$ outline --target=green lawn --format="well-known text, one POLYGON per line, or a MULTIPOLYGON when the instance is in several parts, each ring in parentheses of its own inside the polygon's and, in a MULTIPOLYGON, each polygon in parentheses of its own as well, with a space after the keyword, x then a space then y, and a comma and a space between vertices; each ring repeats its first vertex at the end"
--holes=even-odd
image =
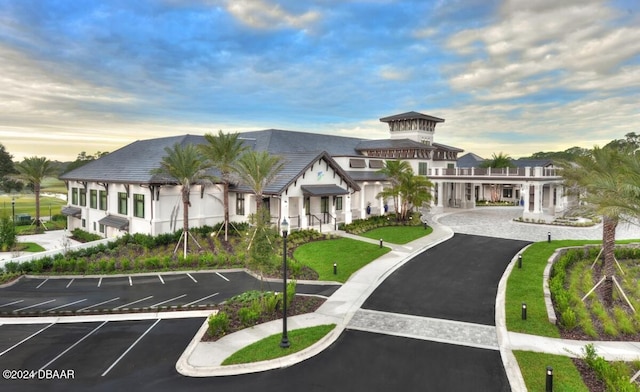
POLYGON ((433 230, 430 226, 426 229, 422 226, 386 226, 371 230, 359 235, 369 238, 377 240, 383 239, 383 241, 395 244, 405 244, 425 236, 433 232, 433 230))
POLYGON ((517 360, 527 388, 530 391, 544 391, 546 386, 546 367, 550 365, 553 369, 553 391, 580 392, 588 392, 589 390, 583 382, 580 374, 570 357, 541 353, 537 353, 525 351, 513 351, 517 360))
POLYGON ((18 245, 20 247, 19 251, 28 252, 43 252, 47 249, 45 249, 41 246, 35 243, 29 242, 19 242, 18 245))
MULTIPOLYGON (((22 194, 10 195, 4 194, 0 196, 0 215, 4 215, 11 216, 12 212, 12 199, 15 199, 15 214, 27 214, 34 218, 35 214, 35 196, 32 194, 22 194)), ((41 196, 40 199, 40 213, 42 217, 49 217, 49 214, 54 215, 60 214, 61 207, 66 205, 66 201, 57 198, 41 196)))
POLYGON ((294 258, 299 262, 310 267, 319 273, 319 280, 346 282, 351 275, 358 270, 372 261, 390 251, 390 248, 385 247, 381 248, 377 245, 346 238, 344 238, 312 242, 299 246, 294 252, 294 258), (333 266, 335 262, 337 265, 337 274, 333 275, 333 266))
POLYGON ((288 331, 287 335, 290 343, 290 347, 285 349, 279 346, 282 337, 281 333, 270 336, 244 348, 236 352, 223 361, 222 365, 227 365, 258 362, 283 357, 300 351, 312 345, 320 340, 335 328, 335 324, 330 324, 288 331))
POLYGON ((43 192, 59 193, 67 195, 67 188, 65 185, 64 181, 57 179, 59 178, 49 177, 45 178, 41 184, 41 188, 43 192))

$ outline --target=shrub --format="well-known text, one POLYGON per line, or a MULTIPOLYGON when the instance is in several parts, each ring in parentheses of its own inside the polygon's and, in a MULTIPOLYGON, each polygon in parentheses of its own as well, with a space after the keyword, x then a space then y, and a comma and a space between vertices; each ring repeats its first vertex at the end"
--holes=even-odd
POLYGON ((98 240, 102 239, 102 237, 98 235, 90 233, 78 228, 77 228, 72 231, 72 237, 76 240, 80 242, 89 242, 98 240))
POLYGON ((238 314, 240 321, 243 326, 248 327, 255 325, 260 316, 260 311, 253 306, 250 306, 239 309, 238 314))
POLYGON ((571 308, 567 308, 564 312, 561 313, 561 322, 563 326, 567 329, 572 330, 577 327, 577 317, 575 312, 571 308))
POLYGON ((208 333, 212 336, 226 333, 228 330, 230 322, 229 318, 226 312, 221 311, 214 315, 210 315, 208 321, 208 333))

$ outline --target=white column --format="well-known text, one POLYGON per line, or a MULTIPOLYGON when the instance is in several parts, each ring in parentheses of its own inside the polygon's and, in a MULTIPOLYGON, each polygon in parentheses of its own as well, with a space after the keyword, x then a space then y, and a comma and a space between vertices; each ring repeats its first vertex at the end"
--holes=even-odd
POLYGON ((346 205, 344 206, 345 210, 345 224, 353 223, 352 222, 352 215, 351 198, 351 194, 347 194, 349 195, 346 195, 346 205))
POLYGON ((307 212, 305 208, 305 197, 304 195, 300 197, 300 202, 298 203, 299 207, 300 225, 302 229, 304 229, 308 228, 308 225, 307 212))
POLYGON ((530 212, 529 204, 530 202, 529 198, 530 196, 530 185, 528 184, 523 184, 521 187, 521 196, 523 199, 524 208, 524 212, 530 212))
POLYGON ((442 207, 444 206, 443 202, 444 196, 445 198, 444 191, 444 185, 442 181, 440 181, 437 183, 438 191, 438 196, 437 205, 438 207, 442 207))
POLYGON ((365 219, 366 217, 366 213, 365 196, 366 192, 365 190, 368 184, 368 183, 364 182, 361 188, 360 195, 360 219, 365 219))
POLYGON ((542 202, 541 197, 542 189, 540 184, 536 183, 534 186, 534 200, 533 213, 541 213, 542 211, 542 202))

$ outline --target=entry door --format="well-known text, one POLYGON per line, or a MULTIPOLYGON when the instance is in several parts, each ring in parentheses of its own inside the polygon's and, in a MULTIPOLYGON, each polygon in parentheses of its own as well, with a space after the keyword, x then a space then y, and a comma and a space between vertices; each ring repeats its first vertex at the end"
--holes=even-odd
POLYGON ((329 198, 328 196, 324 196, 322 197, 321 198, 321 213, 323 214, 323 218, 324 222, 322 223, 327 223, 329 219, 329 198))

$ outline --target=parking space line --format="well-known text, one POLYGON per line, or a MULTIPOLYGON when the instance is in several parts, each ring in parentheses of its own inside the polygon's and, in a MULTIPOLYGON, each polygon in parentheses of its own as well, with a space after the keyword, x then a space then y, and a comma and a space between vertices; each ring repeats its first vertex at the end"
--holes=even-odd
POLYGON ((197 280, 189 273, 185 274, 190 278, 196 283, 197 283, 197 280))
POLYGON ((38 289, 48 281, 48 278, 45 279, 45 280, 36 287, 36 289, 38 289))
POLYGON ((163 285, 164 283, 165 285, 165 283, 161 275, 159 274, 158 273, 158 277, 163 285))
POLYGON ((18 346, 35 336, 52 326, 56 323, 52 323, 35 332, 29 336, 0 353, 0 357, 13 349, 18 346))
POLYGON ((224 276, 218 272, 216 272, 216 274, 226 281, 229 282, 229 279, 224 276))
POLYGON ((48 366, 61 357, 65 354, 83 341, 94 333, 108 322, 109 321, 104 321, 103 323, 98 326, 71 346, 57 356, 49 362, 39 369, 39 370, 43 370, 47 368, 48 366))
POLYGON ((129 276, 129 283, 131 287, 133 283, 132 282, 132 278, 133 277, 129 276))
POLYGON ((16 312, 28 309, 49 303, 56 301, 56 299, 51 299, 53 300, 50 300, 32 305, 22 308, 14 310, 13 312, 16 312))
POLYGON ((66 288, 69 288, 70 284, 71 285, 75 278, 72 278, 67 285, 66 288))
POLYGON ((44 312, 50 312, 59 309, 76 304, 87 300, 86 298, 81 300, 80 300, 66 304, 61 305, 47 310, 44 312))
POLYGON ((101 287, 102 279, 104 278, 100 277, 98 283, 97 287, 101 287))
POLYGON ((150 296, 143 298, 126 304, 113 308, 114 310, 129 306, 149 299, 153 298, 153 296, 150 296))
POLYGON ((76 311, 79 312, 80 312, 91 308, 105 304, 119 299, 121 297, 115 297, 115 298, 105 301, 80 309, 76 311))
POLYGON ((178 296, 171 299, 160 302, 156 304, 149 306, 152 308, 156 307, 163 304, 170 302, 174 300, 179 299, 183 297, 187 296, 187 294, 183 294, 183 295, 178 296))
POLYGON ((182 306, 189 306, 197 303, 207 299, 215 296, 219 294, 220 293, 214 293, 214 294, 206 296, 195 301, 188 303, 182 306))
POLYGON ((119 361, 132 349, 136 346, 139 341, 148 333, 150 332, 152 328, 153 328, 159 323, 161 319, 157 319, 136 341, 113 363, 112 364, 101 376, 103 377, 110 372, 111 369, 116 366, 119 361))
POLYGON ((16 300, 18 301, 11 302, 6 304, 0 305, 0 309, 2 307, 8 306, 19 303, 23 302, 25 300, 16 300))

